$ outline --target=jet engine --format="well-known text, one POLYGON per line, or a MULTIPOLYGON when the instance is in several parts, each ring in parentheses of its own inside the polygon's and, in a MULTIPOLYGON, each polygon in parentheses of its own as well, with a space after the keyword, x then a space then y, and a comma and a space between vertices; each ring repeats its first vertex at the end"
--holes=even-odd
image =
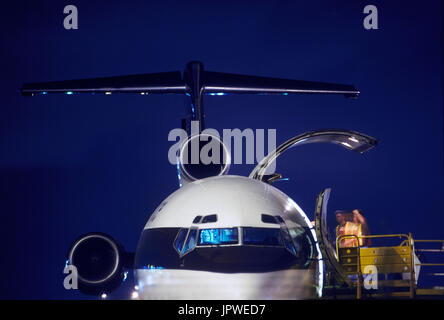
POLYGON ((231 161, 230 152, 223 142, 217 136, 204 133, 203 133, 190 136, 182 145, 179 151, 178 160, 178 172, 180 183, 184 184, 208 177, 224 175, 228 173, 231 161))
POLYGON ((68 254, 68 264, 76 267, 77 273, 78 289, 83 293, 93 295, 98 295, 111 292, 119 286, 124 278, 124 267, 132 267, 133 260, 130 253, 125 252, 123 248, 118 242, 108 235, 103 233, 90 233, 80 236, 72 245, 68 254))

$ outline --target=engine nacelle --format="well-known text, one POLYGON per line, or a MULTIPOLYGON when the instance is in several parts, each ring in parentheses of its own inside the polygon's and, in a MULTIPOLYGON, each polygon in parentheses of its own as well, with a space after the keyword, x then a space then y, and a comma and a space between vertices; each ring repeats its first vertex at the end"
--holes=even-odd
POLYGON ((68 264, 75 266, 77 270, 78 289, 85 294, 98 295, 111 292, 119 286, 124 278, 124 267, 130 264, 130 254, 126 253, 122 246, 118 242, 108 235, 103 233, 88 233, 78 238, 72 245, 68 254, 68 264))
POLYGON ((208 177, 224 175, 228 173, 231 161, 230 152, 223 142, 217 136, 203 133, 192 136, 185 141, 180 149, 178 157, 178 164, 179 178, 182 184, 184 184, 208 177))

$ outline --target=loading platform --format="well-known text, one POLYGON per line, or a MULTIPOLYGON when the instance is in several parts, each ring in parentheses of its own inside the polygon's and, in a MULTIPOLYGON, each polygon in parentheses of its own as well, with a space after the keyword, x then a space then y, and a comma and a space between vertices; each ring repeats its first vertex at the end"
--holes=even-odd
POLYGON ((326 276, 323 294, 323 299, 444 299, 444 286, 436 286, 435 283, 444 283, 444 240, 422 240, 414 239, 411 233, 407 234, 367 235, 368 236, 343 235, 336 238, 335 242, 331 241, 326 222, 327 204, 331 189, 326 189, 318 196, 315 213, 315 228, 320 249, 326 270, 326 276), (362 243, 361 239, 371 239, 373 243, 382 243, 382 245, 374 245, 367 247, 342 247, 343 239, 355 238, 354 244, 362 243), (418 281, 420 273, 428 278, 429 286, 420 286, 422 281, 418 281), (426 254, 433 255, 434 263, 422 261, 426 254))

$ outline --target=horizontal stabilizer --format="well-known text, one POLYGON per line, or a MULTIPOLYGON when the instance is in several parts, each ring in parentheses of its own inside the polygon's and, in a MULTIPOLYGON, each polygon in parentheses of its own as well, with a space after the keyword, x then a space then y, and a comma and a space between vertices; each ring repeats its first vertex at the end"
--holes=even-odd
POLYGON ((23 95, 28 96, 38 93, 42 94, 55 93, 64 93, 68 94, 81 93, 111 93, 115 92, 128 93, 186 93, 186 86, 179 71, 174 72, 168 72, 148 74, 133 75, 108 77, 61 81, 32 83, 23 84, 21 91, 23 95))
POLYGON ((197 104, 197 101, 202 94, 216 95, 231 94, 302 94, 339 94, 348 97, 358 97, 359 91, 352 85, 284 79, 246 75, 204 71, 201 62, 191 62, 187 66, 201 66, 197 68, 188 68, 193 75, 185 73, 183 77, 180 71, 133 75, 60 81, 32 83, 24 84, 21 90, 23 95, 31 96, 35 94, 62 93, 70 94, 81 93, 104 93, 108 94, 116 92, 125 93, 164 93, 193 94, 193 104, 197 104))
POLYGON ((305 81, 299 80, 293 80, 265 77, 252 76, 236 74, 209 72, 204 72, 204 89, 206 94, 230 93, 265 94, 293 94, 298 93, 327 94, 341 94, 347 97, 357 97, 359 91, 352 85, 305 81))

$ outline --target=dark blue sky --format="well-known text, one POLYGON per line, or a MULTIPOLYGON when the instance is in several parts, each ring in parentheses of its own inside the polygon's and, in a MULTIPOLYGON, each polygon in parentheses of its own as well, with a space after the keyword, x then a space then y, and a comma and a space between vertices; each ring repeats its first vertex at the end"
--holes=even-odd
MULTIPOLYGON (((18 90, 24 82, 44 81, 181 70, 189 60, 202 60, 207 70, 309 80, 354 84, 362 93, 356 101, 338 96, 241 96, 205 97, 207 126, 221 130, 225 128, 277 129, 278 144, 305 131, 326 128, 341 128, 359 131, 380 139, 380 145, 363 156, 329 145, 300 146, 278 160, 278 171, 292 180, 275 184, 290 196, 312 217, 317 194, 325 187, 331 187, 330 214, 337 209, 363 208, 373 234, 412 232, 415 238, 444 238, 443 168, 442 11, 440 2, 431 0, 418 3, 399 1, 175 1, 148 2, 142 1, 18 1, 4 3, 1 10, 0 163, 0 202, 2 248, 0 298, 80 298, 80 294, 64 290, 62 271, 68 247, 78 235, 94 230, 111 234, 130 250, 135 250, 140 233, 150 214, 162 200, 178 187, 175 169, 168 161, 167 153, 172 143, 167 140, 168 132, 178 126, 187 109, 183 96, 95 95, 21 97, 18 90), (363 28, 363 7, 373 3, 379 10, 379 30, 368 31, 363 28), (70 3, 79 9, 79 30, 63 29, 63 7, 70 3)), ((234 166, 231 173, 248 175, 253 165, 234 166)))

